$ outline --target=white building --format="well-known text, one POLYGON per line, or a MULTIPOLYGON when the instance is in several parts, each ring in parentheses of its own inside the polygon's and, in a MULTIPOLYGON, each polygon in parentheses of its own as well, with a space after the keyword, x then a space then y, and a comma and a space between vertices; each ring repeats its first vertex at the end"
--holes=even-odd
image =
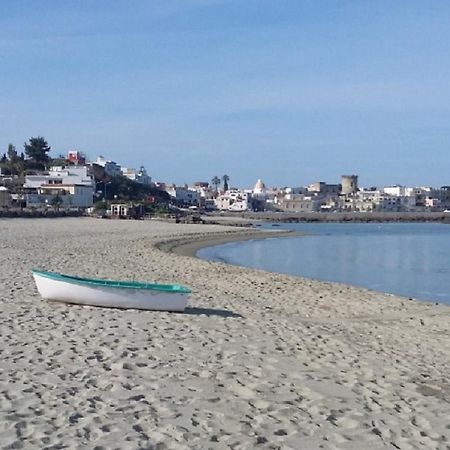
POLYGON ((122 167, 115 162, 110 160, 107 160, 102 156, 101 155, 97 157, 96 161, 94 161, 94 164, 96 164, 104 168, 107 175, 112 176, 118 176, 122 175, 121 168, 122 167))
POLYGON ((148 175, 146 170, 144 166, 141 166, 139 170, 137 170, 133 168, 121 168, 121 172, 123 176, 135 182, 142 183, 140 184, 150 185, 152 180, 150 176, 148 175))
POLYGON ((71 166, 65 167, 57 166, 51 168, 48 174, 38 175, 28 175, 25 179, 24 187, 27 191, 26 196, 27 207, 33 207, 52 206, 58 203, 58 206, 68 208, 72 207, 81 208, 91 207, 93 203, 94 185, 94 181, 90 175, 88 175, 86 166, 71 166))
POLYGON ((414 192, 414 188, 409 188, 404 186, 398 185, 394 185, 392 186, 388 186, 381 189, 383 193, 393 196, 401 197, 408 196, 412 197, 415 195, 414 192))
POLYGON ((25 179, 24 188, 37 188, 43 185, 76 185, 94 186, 93 178, 88 173, 88 168, 85 166, 53 166, 47 174, 37 175, 27 175, 25 179))
POLYGON ((93 206, 93 191, 92 187, 84 185, 65 185, 44 185, 36 189, 32 192, 25 194, 26 202, 27 207, 54 207, 56 206, 62 208, 87 208, 93 206))
POLYGON ((294 198, 295 195, 305 194, 308 192, 306 188, 302 187, 287 187, 282 191, 287 199, 291 199, 294 198))
POLYGON ((425 202, 425 207, 429 209, 437 209, 441 207, 441 200, 437 198, 433 197, 426 197, 425 202))
POLYGON ((282 198, 278 199, 278 206, 283 210, 293 212, 315 212, 319 211, 321 202, 317 196, 313 196, 301 194, 288 194, 282 198))
POLYGON ((195 190, 199 195, 199 207, 208 210, 212 210, 216 209, 214 200, 217 194, 215 190, 209 187, 208 182, 198 182, 188 189, 195 190))
POLYGON ((199 206, 200 200, 200 194, 195 190, 185 187, 171 186, 167 186, 165 190, 176 203, 187 205, 191 205, 199 206))
POLYGON ((232 189, 218 196, 214 201, 217 209, 221 210, 236 211, 246 211, 251 208, 251 194, 234 189, 232 189))
POLYGON ((265 200, 267 196, 267 191, 266 187, 264 183, 261 179, 258 179, 254 187, 252 192, 252 196, 261 200, 265 200))
POLYGON ((0 208, 3 207, 10 207, 12 203, 12 198, 11 194, 7 188, 2 186, 0 186, 0 208))
POLYGON ((399 186, 393 186, 389 187, 386 187, 379 190, 371 189, 366 190, 362 189, 358 191, 357 195, 352 200, 352 206, 354 210, 359 211, 367 211, 365 212, 376 211, 393 212, 410 211, 414 210, 416 203, 416 199, 414 195, 406 195, 409 194, 413 194, 412 189, 399 186))

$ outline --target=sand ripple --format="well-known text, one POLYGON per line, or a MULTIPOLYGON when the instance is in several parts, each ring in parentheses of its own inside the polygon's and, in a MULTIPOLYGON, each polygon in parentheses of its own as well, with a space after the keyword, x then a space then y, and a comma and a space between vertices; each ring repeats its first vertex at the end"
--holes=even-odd
POLYGON ((450 353, 449 309, 346 286, 238 268, 165 253, 152 247, 158 240, 230 230, 223 227, 87 219, 33 220, 0 220, 0 318, 1 332, 0 355, 0 449, 58 448, 121 449, 126 448, 161 449, 449 449, 450 353), (187 314, 127 311, 64 305, 42 301, 38 296, 29 270, 35 267, 88 276, 184 283, 194 290, 187 314))

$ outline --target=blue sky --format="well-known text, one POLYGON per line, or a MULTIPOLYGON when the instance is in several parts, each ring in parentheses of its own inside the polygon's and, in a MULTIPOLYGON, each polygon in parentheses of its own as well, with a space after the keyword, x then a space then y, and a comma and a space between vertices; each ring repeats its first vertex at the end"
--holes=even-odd
POLYGON ((183 183, 229 174, 233 186, 251 186, 260 177, 270 186, 297 186, 316 181, 338 182, 341 174, 357 173, 363 186, 394 184, 442 186, 450 184, 450 2, 446 0, 369 0, 235 0, 94 0, 1 0, 0 5, 0 151, 12 141, 19 149, 30 136, 43 135, 57 154, 76 148, 95 158, 99 153, 128 167, 144 164, 155 180, 183 183))

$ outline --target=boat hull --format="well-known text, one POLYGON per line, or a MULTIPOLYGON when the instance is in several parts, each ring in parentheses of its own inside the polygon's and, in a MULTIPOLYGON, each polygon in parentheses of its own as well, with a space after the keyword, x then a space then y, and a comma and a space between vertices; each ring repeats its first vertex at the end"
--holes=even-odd
POLYGON ((48 277, 33 273, 37 288, 41 296, 45 299, 49 300, 75 304, 115 308, 130 309, 137 309, 161 311, 184 311, 187 304, 187 293, 176 293, 137 289, 129 289, 117 288, 109 286, 89 286, 60 280, 56 280, 48 277))

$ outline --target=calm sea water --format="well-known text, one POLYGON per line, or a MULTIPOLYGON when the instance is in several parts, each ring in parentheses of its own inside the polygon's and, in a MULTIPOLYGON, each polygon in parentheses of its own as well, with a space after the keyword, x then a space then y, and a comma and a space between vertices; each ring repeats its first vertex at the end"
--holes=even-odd
MULTIPOLYGON (((261 240, 232 243, 203 249, 196 253, 199 257, 210 260, 218 260, 237 265, 323 280, 340 282, 414 298, 450 304, 450 225, 425 223, 339 224, 322 223, 324 224, 281 224, 277 229, 288 229, 309 233, 303 237, 261 240)), ((273 228, 270 224, 262 228, 273 228)))

